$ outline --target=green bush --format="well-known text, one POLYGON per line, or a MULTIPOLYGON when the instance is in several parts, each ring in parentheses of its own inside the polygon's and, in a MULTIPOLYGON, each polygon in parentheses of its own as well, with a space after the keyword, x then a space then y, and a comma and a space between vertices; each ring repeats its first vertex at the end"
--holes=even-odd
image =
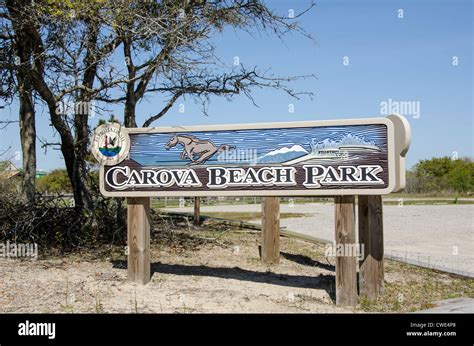
POLYGON ((443 192, 462 194, 466 195, 471 194, 474 190, 474 162, 469 158, 464 158, 455 160, 448 157, 436 158, 428 160, 423 160, 414 166, 413 169, 407 172, 407 186, 406 191, 413 193, 445 193, 443 192))
POLYGON ((58 169, 53 171, 45 176, 37 180, 36 184, 36 188, 39 192, 60 193, 68 193, 72 192, 70 181, 66 169, 58 169))

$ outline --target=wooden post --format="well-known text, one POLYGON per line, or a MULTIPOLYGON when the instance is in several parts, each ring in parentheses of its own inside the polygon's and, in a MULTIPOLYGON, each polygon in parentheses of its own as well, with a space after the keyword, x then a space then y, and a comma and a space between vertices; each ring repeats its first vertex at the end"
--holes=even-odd
POLYGON ((355 200, 354 196, 335 196, 335 210, 336 252, 336 305, 353 306, 357 305, 357 277, 356 279, 357 264, 355 254, 349 254, 345 253, 341 256, 337 254, 338 249, 344 247, 344 252, 348 248, 344 245, 355 246, 355 200))
POLYGON ((364 296, 370 299, 374 299, 383 294, 384 288, 383 245, 383 207, 382 196, 358 196, 358 203, 359 231, 359 244, 363 245, 363 256, 359 263, 359 285, 360 295, 364 296))
POLYGON ((262 228, 261 249, 260 253, 262 262, 268 265, 274 265, 279 263, 280 251, 280 202, 279 197, 262 197, 262 228))
POLYGON ((128 280, 142 284, 145 284, 149 282, 151 277, 150 268, 150 197, 134 198, 127 198, 128 210, 128 280))
POLYGON ((199 226, 200 224, 200 203, 201 201, 200 197, 195 197, 194 200, 194 224, 195 226, 199 226))

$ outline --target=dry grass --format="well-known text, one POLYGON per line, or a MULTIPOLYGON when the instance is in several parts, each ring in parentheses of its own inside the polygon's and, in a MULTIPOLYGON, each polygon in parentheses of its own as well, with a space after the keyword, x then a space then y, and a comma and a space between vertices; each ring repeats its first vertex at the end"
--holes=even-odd
POLYGON ((376 300, 372 301, 362 298, 359 299, 360 307, 363 311, 374 312, 409 312, 432 308, 436 301, 459 297, 474 297, 474 279, 463 277, 434 270, 418 267, 403 263, 390 260, 385 260, 385 288, 384 295, 376 300))

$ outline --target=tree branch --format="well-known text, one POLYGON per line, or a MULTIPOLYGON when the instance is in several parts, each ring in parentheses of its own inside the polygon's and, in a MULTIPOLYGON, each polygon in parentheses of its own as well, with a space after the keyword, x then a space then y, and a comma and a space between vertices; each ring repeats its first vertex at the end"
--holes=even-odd
POLYGON ((175 101, 184 93, 180 91, 175 94, 172 97, 168 102, 164 108, 157 114, 147 119, 142 126, 143 127, 149 127, 152 123, 160 118, 165 115, 175 102, 175 101))

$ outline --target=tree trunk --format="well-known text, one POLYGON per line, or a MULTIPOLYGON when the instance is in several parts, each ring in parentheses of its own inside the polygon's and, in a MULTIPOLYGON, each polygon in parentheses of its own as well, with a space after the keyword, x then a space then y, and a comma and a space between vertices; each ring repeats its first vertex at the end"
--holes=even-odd
POLYGON ((130 128, 137 128, 136 117, 136 108, 137 100, 135 90, 135 82, 131 79, 134 79, 136 75, 135 67, 134 66, 131 52, 132 42, 130 37, 125 37, 123 41, 124 56, 125 56, 127 64, 128 75, 129 81, 126 86, 126 98, 124 112, 124 123, 125 127, 130 128))
POLYGON ((50 101, 48 106, 52 123, 59 134, 61 139, 61 152, 63 156, 71 186, 75 205, 75 208, 79 210, 88 205, 87 200, 88 195, 81 172, 81 164, 78 162, 77 157, 75 141, 66 125, 56 113, 56 108, 54 103, 50 101))
MULTIPOLYGON (((87 184, 88 174, 88 168, 86 160, 88 150, 89 140, 88 111, 84 113, 80 110, 76 110, 76 113, 74 117, 75 133, 74 147, 75 159, 75 163, 72 168, 74 169, 73 175, 75 179, 75 183, 82 200, 81 203, 89 210, 92 206, 92 199, 90 190, 87 184)), ((80 100, 77 102, 85 102, 80 100)), ((83 107, 79 107, 79 109, 83 109, 83 107)), ((88 105, 90 103, 84 103, 88 105)))
MULTIPOLYGON (((81 114, 76 125, 76 139, 72 136, 71 131, 67 123, 57 111, 57 100, 45 81, 43 64, 41 59, 43 44, 35 26, 27 19, 24 9, 32 4, 34 0, 24 0, 18 1, 8 0, 6 4, 12 18, 12 22, 16 38, 15 43, 16 52, 21 62, 21 67, 18 71, 18 77, 20 88, 23 84, 24 92, 21 99, 20 120, 22 145, 25 169, 25 192, 30 196, 34 195, 34 181, 36 170, 34 154, 35 143, 34 132, 34 105, 32 101, 31 88, 33 87, 47 104, 52 124, 59 134, 61 139, 61 149, 72 188, 76 208, 81 210, 84 206, 89 207, 90 197, 85 181, 86 177, 86 168, 85 158, 88 142, 88 116, 81 114)), ((88 79, 84 85, 91 87, 94 80, 95 71, 92 67, 86 74, 88 79)), ((87 59, 91 60, 90 55, 87 59)))
POLYGON ((136 104, 135 97, 133 89, 133 83, 131 86, 127 86, 127 90, 131 88, 131 93, 129 90, 127 93, 127 97, 125 105, 124 114, 124 121, 125 127, 130 128, 135 128, 137 127, 136 118, 136 104))
POLYGON ((66 168, 71 185, 75 206, 77 209, 81 209, 84 207, 84 203, 81 191, 81 177, 77 168, 76 160, 73 143, 62 138, 61 151, 65 162, 66 168))
POLYGON ((30 76, 31 66, 31 59, 33 55, 33 44, 31 36, 27 33, 22 22, 23 16, 21 9, 29 5, 31 0, 15 1, 6 1, 8 10, 12 16, 13 27, 15 34, 14 47, 16 56, 20 59, 20 67, 16 72, 16 77, 18 82, 19 102, 19 120, 22 155, 23 174, 22 181, 22 198, 29 202, 34 202, 35 196, 36 160, 36 138, 35 115, 33 96, 33 87, 30 76))
POLYGON ((19 115, 20 135, 22 151, 23 170, 22 187, 22 198, 29 202, 34 202, 35 198, 36 165, 36 140, 35 111, 31 85, 25 78, 21 78, 19 93, 19 102, 20 104, 19 115))

